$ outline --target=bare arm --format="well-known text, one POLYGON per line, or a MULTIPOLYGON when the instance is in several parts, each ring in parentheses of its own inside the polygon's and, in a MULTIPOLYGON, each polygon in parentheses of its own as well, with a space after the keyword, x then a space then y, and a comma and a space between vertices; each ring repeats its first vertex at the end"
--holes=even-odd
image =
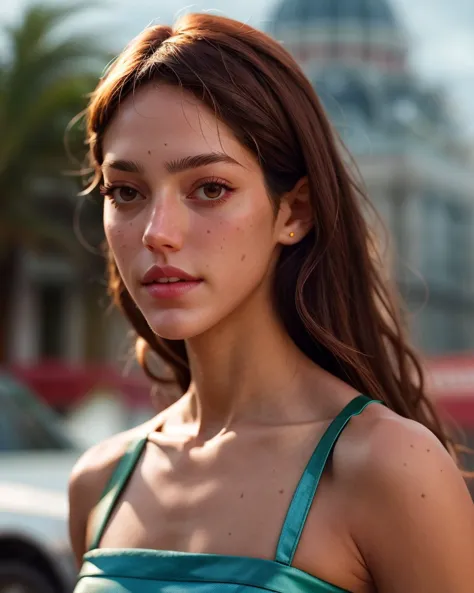
POLYGON ((383 419, 371 435, 359 476, 360 501, 355 505, 354 530, 356 541, 374 581, 378 593, 471 593, 474 589, 474 520, 473 505, 467 488, 458 468, 434 435, 416 423, 400 419, 383 419))

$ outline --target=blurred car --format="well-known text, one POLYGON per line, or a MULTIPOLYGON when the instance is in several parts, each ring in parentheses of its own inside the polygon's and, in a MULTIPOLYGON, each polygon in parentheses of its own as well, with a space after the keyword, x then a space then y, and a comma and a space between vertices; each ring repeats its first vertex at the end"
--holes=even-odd
POLYGON ((29 389, 7 374, 0 372, 0 593, 65 593, 72 591, 77 574, 69 541, 67 522, 67 487, 69 475, 73 465, 81 452, 68 437, 56 415, 38 400, 29 389))

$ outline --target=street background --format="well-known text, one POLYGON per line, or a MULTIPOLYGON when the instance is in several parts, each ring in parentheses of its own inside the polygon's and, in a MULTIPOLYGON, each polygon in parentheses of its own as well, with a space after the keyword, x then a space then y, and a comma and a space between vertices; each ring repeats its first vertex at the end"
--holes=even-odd
MULTIPOLYGON (((430 394, 446 418, 462 431, 465 444, 474 446, 474 109, 474 3, 469 0, 209 0, 189 4, 180 0, 111 0, 93 3, 52 0, 40 2, 9 0, 0 6, 0 405, 0 517, 7 484, 64 489, 71 463, 81 450, 111 434, 141 422, 169 401, 151 387, 133 363, 131 335, 121 317, 111 309, 106 292, 100 200, 77 197, 81 187, 77 174, 84 151, 81 122, 70 125, 87 104, 87 98, 107 64, 142 28, 154 23, 171 23, 184 12, 207 11, 240 19, 275 36, 296 57, 320 95, 329 117, 354 155, 372 201, 383 219, 388 235, 378 226, 388 271, 400 287, 412 339, 426 366, 430 394), (50 452, 70 452, 59 462, 50 452), (23 451, 23 466, 10 456, 23 451)), ((474 470, 474 457, 466 457, 466 464, 474 470)))
MULTIPOLYGON (((474 60, 474 2, 467 0, 205 0, 192 4, 179 0, 113 0, 94 2, 6 0, 0 8, 0 592, 63 593, 71 588, 75 575, 67 535, 67 482, 71 468, 81 451, 109 435, 144 421, 169 402, 168 395, 153 390, 132 360, 133 339, 121 317, 110 308, 106 288, 100 199, 78 197, 81 186, 77 176, 84 150, 80 120, 69 131, 66 152, 65 131, 81 111, 104 68, 132 37, 152 22, 171 24, 183 12, 204 10, 240 19, 275 36, 298 60, 318 92, 330 118, 356 160, 371 199, 384 221, 388 235, 377 225, 388 271, 400 287, 411 335, 426 368, 430 395, 446 419, 459 429, 464 445, 474 447, 474 60)), ((466 466, 474 471, 474 455, 465 456, 466 466)))
POLYGON ((41 2, 11 0, 0 7, 0 122, 3 139, 0 154, 0 366, 63 416, 70 434, 86 445, 151 415, 158 400, 149 396, 149 386, 134 370, 128 328, 109 305, 105 289, 100 202, 76 196, 81 186, 74 174, 83 155, 81 123, 77 122, 67 134, 69 155, 64 146, 65 129, 86 104, 86 97, 109 62, 133 36, 152 23, 171 23, 184 12, 205 10, 243 20, 273 35, 293 53, 315 86, 330 117, 356 159, 371 198, 384 221, 388 236, 378 227, 389 270, 401 289, 413 342, 424 356, 432 395, 469 436, 474 422, 474 121, 472 106, 474 85, 474 4, 469 0, 281 0, 201 1, 189 5, 181 0, 106 1, 95 3, 49 0, 41 2))

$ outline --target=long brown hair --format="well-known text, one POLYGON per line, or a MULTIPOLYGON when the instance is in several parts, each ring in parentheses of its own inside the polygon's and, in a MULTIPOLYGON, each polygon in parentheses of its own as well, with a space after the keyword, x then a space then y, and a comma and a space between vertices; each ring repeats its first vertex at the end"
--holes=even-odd
MULTIPOLYGON (((269 196, 277 210, 282 195, 292 189, 300 178, 307 176, 310 186, 314 224, 313 230, 297 245, 283 248, 277 267, 274 283, 275 304, 289 334, 300 349, 316 363, 361 392, 382 400, 397 413, 420 422, 432 430, 452 453, 451 442, 424 390, 422 366, 406 340, 397 301, 387 283, 375 254, 377 250, 364 215, 366 198, 355 182, 340 152, 341 145, 328 120, 313 88, 295 61, 281 45, 266 35, 240 22, 207 14, 190 14, 180 20, 175 27, 155 26, 148 28, 129 45, 106 72, 92 96, 87 113, 87 130, 91 162, 95 172, 91 188, 99 184, 103 134, 122 101, 137 89, 153 81, 178 86, 199 98, 232 130, 239 141, 258 158, 265 178, 269 196)), ((184 341, 163 340, 154 334, 124 286, 113 257, 109 252, 109 288, 114 301, 130 321, 138 336, 137 356, 145 371, 156 381, 166 381, 151 371, 146 354, 155 353, 170 366, 180 388, 186 391, 191 379, 184 341)))

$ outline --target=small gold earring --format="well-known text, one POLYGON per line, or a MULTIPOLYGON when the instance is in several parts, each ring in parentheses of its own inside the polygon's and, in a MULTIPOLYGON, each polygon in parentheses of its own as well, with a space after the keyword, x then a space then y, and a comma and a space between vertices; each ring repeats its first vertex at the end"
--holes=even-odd
POLYGON ((295 234, 294 232, 290 232, 289 234, 290 238, 294 238, 295 234))

